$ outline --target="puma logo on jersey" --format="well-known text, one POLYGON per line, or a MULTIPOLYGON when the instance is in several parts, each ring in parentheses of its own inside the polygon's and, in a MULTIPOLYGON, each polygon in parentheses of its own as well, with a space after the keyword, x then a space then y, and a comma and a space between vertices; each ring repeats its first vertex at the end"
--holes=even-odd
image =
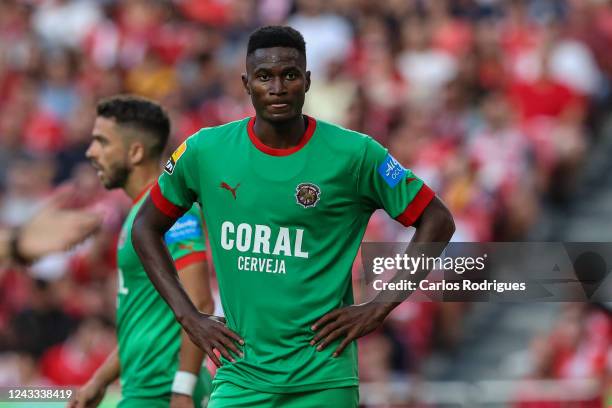
POLYGON ((234 188, 233 188, 226 183, 227 182, 222 182, 220 185, 220 187, 229 191, 230 191, 234 199, 236 199, 236 190, 239 188, 240 184, 239 182, 234 188))
POLYGON ((408 177, 410 178, 406 178, 406 184, 410 184, 413 181, 417 179, 414 177, 408 177))

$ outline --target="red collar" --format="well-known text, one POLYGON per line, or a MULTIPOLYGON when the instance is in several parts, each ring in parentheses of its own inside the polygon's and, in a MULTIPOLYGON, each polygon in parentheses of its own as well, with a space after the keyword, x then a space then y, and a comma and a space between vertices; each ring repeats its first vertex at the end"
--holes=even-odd
POLYGON ((313 135, 317 125, 316 120, 306 115, 307 121, 307 126, 305 131, 297 145, 286 149, 277 148, 273 148, 266 145, 256 136, 254 129, 255 117, 250 117, 247 128, 249 137, 254 146, 261 151, 267 154, 275 156, 288 156, 298 151, 306 145, 313 135))
POLYGON ((134 205, 141 200, 144 195, 151 189, 154 183, 155 182, 148 184, 136 197, 131 204, 134 205))

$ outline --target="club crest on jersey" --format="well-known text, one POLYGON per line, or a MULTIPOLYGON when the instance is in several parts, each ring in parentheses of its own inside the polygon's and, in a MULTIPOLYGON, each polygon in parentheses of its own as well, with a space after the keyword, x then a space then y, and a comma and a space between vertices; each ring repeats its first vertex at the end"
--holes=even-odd
POLYGON ((186 150, 187 144, 186 146, 186 141, 185 141, 176 149, 167 162, 164 167, 164 169, 167 173, 171 175, 173 172, 177 162, 186 150))
POLYGON ((320 199, 321 190, 318 186, 312 183, 300 183, 296 188, 296 202, 305 208, 312 207, 316 206, 320 199))

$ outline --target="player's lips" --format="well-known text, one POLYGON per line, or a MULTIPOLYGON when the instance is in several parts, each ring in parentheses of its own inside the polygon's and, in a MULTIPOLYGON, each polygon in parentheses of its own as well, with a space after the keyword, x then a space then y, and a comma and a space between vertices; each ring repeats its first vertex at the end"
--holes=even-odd
POLYGON ((278 103, 272 103, 268 104, 268 106, 274 109, 284 109, 289 107, 290 106, 289 103, 280 102, 278 103))
POLYGON ((94 162, 91 162, 92 166, 96 171, 96 175, 97 173, 98 178, 102 178, 104 174, 102 167, 98 164, 94 162))

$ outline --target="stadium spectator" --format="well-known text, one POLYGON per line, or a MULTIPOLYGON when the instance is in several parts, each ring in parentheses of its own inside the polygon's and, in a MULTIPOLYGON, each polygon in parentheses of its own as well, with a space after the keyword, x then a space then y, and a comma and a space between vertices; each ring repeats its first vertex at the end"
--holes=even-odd
MULTIPOLYGON (((304 112, 370 135, 390 147, 393 154, 441 194, 456 218, 456 241, 524 239, 543 213, 543 203, 563 206, 576 191, 580 171, 598 145, 597 131, 609 114, 612 67, 612 5, 609 1, 587 0, 440 1, 402 0, 374 1, 352 0, 158 0, 99 1, 87 0, 1 0, 0 4, 0 229, 22 225, 62 182, 78 185, 70 206, 100 210, 104 215, 100 234, 67 255, 59 283, 52 280, 44 285, 69 285, 71 299, 61 298, 56 306, 41 306, 45 313, 63 313, 76 323, 102 311, 112 320, 114 249, 122 218, 130 204, 94 186, 91 172, 80 165, 91 122, 92 101, 130 90, 159 99, 172 115, 174 147, 201 126, 213 126, 252 114, 250 102, 240 87, 241 59, 250 30, 263 24, 292 24, 305 34, 313 80, 304 112)), ((452 349, 469 308, 450 304, 440 308, 410 307, 391 316, 390 337, 378 341, 384 352, 394 336, 408 349, 408 362, 396 372, 407 373, 437 350, 452 349), (431 334, 441 332, 446 340, 436 341, 431 334)), ((9 266, 0 271, 0 339, 3 344, 15 336, 12 321, 33 311, 32 298, 39 295, 41 282, 9 266)), ((557 376, 607 375, 584 361, 602 353, 585 328, 578 344, 557 361, 557 376)), ((7 367, 19 367, 24 383, 45 383, 37 357, 48 349, 50 341, 40 340, 35 356, 5 347, 7 367)), ((375 214, 367 234, 381 241, 410 239, 383 215, 375 214)), ((571 327, 572 315, 564 312, 558 319, 571 327)), ((597 321, 595 312, 586 313, 584 321, 597 321)), ((386 363, 371 369, 389 370, 386 363)))

